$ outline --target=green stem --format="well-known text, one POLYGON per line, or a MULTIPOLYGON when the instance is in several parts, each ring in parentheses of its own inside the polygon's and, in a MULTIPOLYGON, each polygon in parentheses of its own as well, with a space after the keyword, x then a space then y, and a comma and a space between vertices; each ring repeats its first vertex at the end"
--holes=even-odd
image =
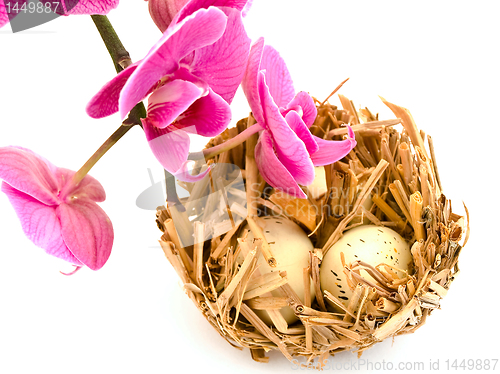
MULTIPOLYGON (((134 107, 118 129, 111 135, 80 169, 74 174, 71 185, 78 185, 91 169, 108 150, 135 125, 142 125, 141 118, 145 118, 147 114, 142 101, 134 107)), ((121 42, 109 20, 106 15, 92 15, 91 17, 102 38, 107 49, 113 61, 115 68, 118 73, 132 64, 129 54, 121 42)))
POLYGON ((132 127, 128 125, 121 125, 101 146, 88 160, 73 176, 73 185, 77 185, 88 173, 91 169, 99 160, 113 145, 117 143, 119 139, 125 135, 132 127))
POLYGON ((118 73, 133 63, 128 52, 124 47, 110 22, 106 15, 90 15, 103 40, 110 55, 115 65, 115 68, 118 73))
MULTIPOLYGON (((103 15, 90 15, 113 61, 117 74, 132 64, 132 61, 128 52, 123 45, 107 16, 103 15)), ((141 101, 133 108, 128 117, 123 123, 129 125, 138 125, 143 126, 140 119, 146 117, 147 113, 143 103, 141 101)))

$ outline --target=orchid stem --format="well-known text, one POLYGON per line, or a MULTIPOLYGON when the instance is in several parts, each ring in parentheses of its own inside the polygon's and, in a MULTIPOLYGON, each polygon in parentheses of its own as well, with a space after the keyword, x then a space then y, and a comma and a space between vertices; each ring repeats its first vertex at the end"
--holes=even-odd
POLYGON ((206 160, 208 160, 223 152, 227 151, 241 144, 253 135, 258 132, 265 129, 259 124, 257 123, 242 131, 241 133, 234 137, 219 145, 203 150, 203 154, 206 160))
POLYGON ((108 150, 122 137, 133 127, 131 126, 123 124, 101 145, 101 146, 89 159, 73 176, 73 185, 78 185, 82 179, 86 176, 91 169, 108 150))
MULTIPOLYGON (((132 61, 128 52, 123 45, 107 16, 103 15, 90 15, 113 61, 117 74, 132 64, 132 61)), ((128 117, 123 123, 130 125, 138 125, 142 126, 141 119, 147 116, 146 110, 143 103, 141 101, 133 108, 128 117)))
MULTIPOLYGON (((142 125, 141 118, 145 118, 147 114, 144 106, 141 101, 129 113, 128 118, 124 120, 120 127, 114 132, 88 160, 74 175, 72 181, 72 185, 78 185, 91 169, 108 150, 115 144, 135 125, 142 125)), ((117 73, 125 69, 133 63, 128 52, 123 45, 120 40, 109 20, 106 15, 92 15, 91 17, 102 38, 103 41, 113 61, 117 73)))
POLYGON ((129 54, 121 42, 109 20, 106 15, 90 15, 103 40, 110 55, 115 65, 115 68, 118 73, 127 67, 132 64, 132 62, 129 54))

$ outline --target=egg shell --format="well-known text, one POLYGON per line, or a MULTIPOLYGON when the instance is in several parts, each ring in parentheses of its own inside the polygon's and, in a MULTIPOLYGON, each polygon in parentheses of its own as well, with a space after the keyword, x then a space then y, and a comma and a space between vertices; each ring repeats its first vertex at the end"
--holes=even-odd
MULTIPOLYGON (((309 251, 313 250, 313 245, 309 238, 299 225, 288 219, 268 216, 255 218, 256 223, 260 226, 268 244, 269 242, 271 252, 277 263, 275 267, 271 267, 267 262, 262 254, 258 258, 256 271, 252 277, 257 277, 266 273, 286 271, 288 283, 302 301, 304 301, 305 291, 304 293, 303 270, 309 266, 309 251)), ((289 307, 284 307, 279 310, 289 325, 298 320, 294 311, 289 307)), ((266 324, 271 325, 272 321, 266 311, 262 310, 254 310, 258 315, 266 324)), ((247 239, 250 243, 254 236, 247 224, 241 231, 240 238, 246 230, 248 233, 247 239)), ((285 296, 279 289, 271 292, 273 296, 285 296)), ((242 263, 244 259, 241 253, 237 258, 237 262, 242 263)), ((311 284, 311 303, 314 297, 314 288, 311 284)))
POLYGON ((315 167, 314 169, 315 173, 315 177, 311 185, 308 186, 308 190, 310 191, 311 195, 314 199, 318 199, 324 195, 328 190, 326 184, 326 177, 325 170, 323 166, 319 166, 321 167, 315 167))
MULTIPOLYGON (((395 231, 386 227, 371 225, 363 225, 346 231, 344 234, 328 251, 324 257, 320 269, 320 280, 322 291, 327 290, 336 297, 342 301, 346 307, 353 292, 349 287, 343 269, 341 259, 341 252, 344 253, 346 265, 358 260, 363 261, 373 266, 383 263, 390 265, 397 269, 406 270, 411 274, 413 265, 413 260, 408 243, 395 231)), ((373 281, 373 279, 366 271, 361 270, 360 275, 367 280, 373 281)), ((399 277, 403 277, 404 273, 400 271, 396 271, 399 277)), ((336 312, 339 308, 331 305, 336 312)))

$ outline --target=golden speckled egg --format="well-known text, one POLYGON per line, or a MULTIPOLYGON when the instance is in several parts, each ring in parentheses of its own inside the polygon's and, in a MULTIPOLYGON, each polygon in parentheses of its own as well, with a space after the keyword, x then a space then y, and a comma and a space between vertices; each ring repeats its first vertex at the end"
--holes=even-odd
MULTIPOLYGON (((309 263, 309 251, 313 251, 313 245, 309 238, 300 226, 288 219, 268 216, 255 218, 256 223, 260 226, 269 245, 273 256, 277 262, 275 267, 270 267, 262 254, 257 261, 257 270, 253 276, 259 276, 268 273, 286 271, 288 282, 292 289, 296 292, 298 297, 303 301, 305 295, 304 290, 303 273, 303 269, 308 267, 309 263)), ((293 311, 290 307, 284 307, 279 310, 289 325, 297 320, 293 311)), ((271 325, 272 323, 267 312, 260 310, 255 311, 266 324, 271 325)), ((241 230, 240 237, 248 230, 247 240, 252 240, 254 237, 248 226, 246 226, 241 230)), ((284 296, 279 289, 272 292, 272 296, 284 296)), ((242 254, 236 259, 240 264, 244 260, 242 254)), ((311 302, 314 297, 314 289, 311 285, 311 302)))
MULTIPOLYGON (((373 266, 383 263, 387 264, 401 270, 411 272, 413 264, 413 260, 408 243, 395 231, 386 227, 371 225, 363 225, 346 231, 344 234, 328 251, 324 257, 320 269, 320 279, 322 291, 327 290, 343 302, 346 307, 348 305, 352 292, 348 285, 345 274, 343 270, 340 253, 343 252, 346 264, 359 260, 363 261, 373 266)), ((368 280, 374 280, 366 271, 362 270, 359 275, 368 280)), ((396 272, 400 277, 405 275, 400 272, 396 272)))

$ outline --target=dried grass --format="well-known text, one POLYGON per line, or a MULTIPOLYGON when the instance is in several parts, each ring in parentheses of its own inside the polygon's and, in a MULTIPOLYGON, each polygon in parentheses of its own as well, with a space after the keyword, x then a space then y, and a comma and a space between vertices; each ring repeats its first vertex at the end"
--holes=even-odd
MULTIPOLYGON (((343 109, 317 101, 318 116, 310 131, 326 139, 341 139, 347 132, 344 123, 350 123, 355 132, 358 145, 341 161, 325 166, 328 193, 314 199, 307 190, 308 199, 300 202, 293 198, 280 199, 269 193, 257 170, 253 153, 256 137, 239 146, 216 157, 211 162, 230 162, 241 168, 246 181, 248 210, 247 222, 257 240, 249 241, 244 237, 238 237, 241 225, 233 225, 229 232, 204 242, 200 238, 193 246, 181 248, 182 238, 186 233, 177 233, 172 220, 176 218, 168 206, 158 209, 157 222, 163 233, 160 243, 168 259, 184 283, 186 292, 210 323, 229 343, 238 348, 249 348, 253 360, 267 362, 266 352, 279 349, 285 357, 303 356, 308 363, 317 360, 320 364, 328 355, 347 350, 356 350, 360 354, 375 343, 400 334, 412 333, 424 323, 426 318, 440 303, 458 272, 458 256, 469 235, 468 218, 452 213, 450 201, 442 194, 438 171, 435 164, 434 145, 431 137, 427 136, 427 147, 408 110, 383 100, 396 116, 395 120, 380 121, 367 108, 356 112, 353 102, 340 95, 343 109), (343 266, 354 293, 347 307, 328 291, 322 292, 319 282, 319 270, 323 256, 348 228, 361 224, 364 217, 372 224, 387 226, 397 231, 410 242, 415 271, 401 279, 388 265, 372 265, 359 261, 343 266), (302 301, 289 285, 284 271, 255 276, 257 257, 263 255, 272 267, 274 259, 263 233, 253 219, 254 215, 281 215, 298 223, 310 237, 315 248, 310 254, 309 266, 302 271, 307 296, 302 301), (289 326, 280 316, 279 309, 287 305, 292 308, 299 321, 289 326), (317 215, 313 220, 304 218, 300 204, 316 209, 317 215), (266 311, 274 322, 272 326, 265 324, 255 311, 266 311), (359 275, 362 268, 374 278, 369 282, 359 275), (369 196, 374 205, 368 211, 362 205, 369 196), (314 287, 316 298, 311 305, 309 296, 311 283, 314 287), (297 209, 284 209, 295 200, 297 209), (240 252, 245 255, 243 263, 236 261, 240 252), (335 313, 327 308, 330 303, 338 307, 335 313), (402 123, 400 132, 394 127, 402 123), (348 191, 340 195, 331 192, 348 191)), ((254 122, 251 116, 212 140, 206 147, 215 146, 236 135, 254 122)), ((187 229, 199 238, 203 237, 203 225, 187 229)))

